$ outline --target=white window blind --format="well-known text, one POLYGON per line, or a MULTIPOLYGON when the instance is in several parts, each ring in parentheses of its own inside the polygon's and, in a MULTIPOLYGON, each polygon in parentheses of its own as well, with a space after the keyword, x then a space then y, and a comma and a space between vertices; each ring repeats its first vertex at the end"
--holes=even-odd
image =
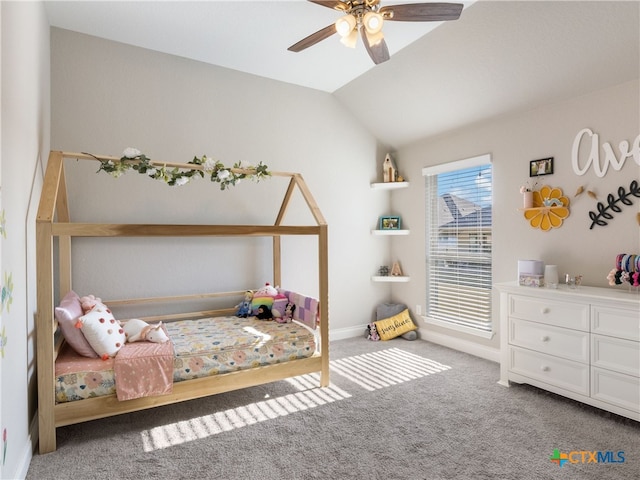
POLYGON ((492 332, 491 309, 492 265, 492 171, 489 154, 465 160, 423 169, 423 174, 426 178, 426 214, 427 310, 426 314, 427 320, 467 331, 492 332))

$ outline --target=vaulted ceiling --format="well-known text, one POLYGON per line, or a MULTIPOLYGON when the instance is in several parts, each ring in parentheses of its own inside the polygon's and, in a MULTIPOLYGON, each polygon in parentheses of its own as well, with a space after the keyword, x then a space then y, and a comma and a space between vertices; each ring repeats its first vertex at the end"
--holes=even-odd
MULTIPOLYGON (((335 35, 299 53, 286 51, 290 45, 332 23, 341 16, 340 12, 306 1, 237 0, 233 1, 132 1, 116 2, 82 1, 67 2, 47 1, 45 7, 52 26, 188 58, 272 79, 332 93, 384 144, 396 148, 421 138, 436 135, 490 118, 533 108, 640 78, 640 1, 479 1, 462 3, 466 6, 458 20, 439 23, 409 22, 385 22, 383 31, 392 58, 388 61, 374 66, 360 40, 354 50, 343 46, 335 35)), ((382 0, 380 4, 419 3, 414 0, 382 0)))

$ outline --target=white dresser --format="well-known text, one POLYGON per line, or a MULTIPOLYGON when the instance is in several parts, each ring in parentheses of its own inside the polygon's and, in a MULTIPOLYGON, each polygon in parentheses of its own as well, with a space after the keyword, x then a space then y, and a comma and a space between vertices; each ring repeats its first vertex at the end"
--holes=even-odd
POLYGON ((635 420, 640 421, 640 294, 616 288, 579 287, 573 290, 563 285, 556 289, 524 287, 515 282, 495 284, 500 296, 500 322, 501 356, 500 383, 506 386, 511 382, 529 384, 635 420))

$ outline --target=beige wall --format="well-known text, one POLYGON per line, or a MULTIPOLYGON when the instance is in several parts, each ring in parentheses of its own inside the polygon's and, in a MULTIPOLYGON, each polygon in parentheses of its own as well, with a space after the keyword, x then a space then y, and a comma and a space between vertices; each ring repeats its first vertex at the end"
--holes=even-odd
MULTIPOLYGON (((302 172, 329 225, 330 315, 332 335, 343 335, 353 329, 360 335, 376 304, 389 299, 389 286, 371 283, 370 277, 389 254, 389 241, 372 237, 369 232, 388 205, 388 196, 371 190, 369 183, 377 175, 376 160, 384 157, 373 137, 329 94, 54 28, 52 32, 52 148, 119 156, 125 147, 136 147, 155 159, 186 162, 196 155, 212 155, 228 165, 240 160, 266 163, 273 170, 302 172)), ((174 240, 152 242, 126 238, 118 242, 84 241, 75 242, 74 287, 82 294, 93 293, 105 299, 127 297, 133 294, 150 295, 240 289, 270 281, 270 246, 252 239, 248 248, 238 248, 236 243, 225 238, 213 242, 174 240)), ((284 189, 277 179, 255 185, 240 185, 225 193, 206 181, 173 188, 133 174, 115 180, 105 174, 96 175, 96 164, 81 167, 81 178, 70 174, 72 217, 80 221, 189 222, 273 223, 284 189)), ((317 295, 316 253, 306 254, 301 243, 286 238, 284 286, 317 295)), ((306 220, 305 209, 299 201, 288 214, 294 222, 306 220)))
POLYGON ((0 285, 7 287, 6 276, 11 275, 13 285, 11 303, 6 302, 0 316, 0 328, 5 338, 4 354, 0 360, 0 432, 6 432, 6 441, 1 442, 6 451, 1 464, 1 478, 24 478, 31 458, 34 431, 30 430, 36 410, 35 351, 34 319, 36 298, 35 257, 35 218, 42 181, 43 168, 49 148, 49 29, 42 4, 38 2, 1 2, 2 38, 2 106, 0 171, 2 203, 6 221, 5 228, 6 237, 0 236, 0 285))
MULTIPOLYGON (((532 229, 521 216, 519 186, 528 179, 529 160, 554 156, 556 174, 543 178, 572 196, 579 184, 597 191, 602 198, 637 175, 639 166, 629 160, 623 170, 599 179, 591 172, 579 178, 571 171, 571 146, 578 131, 588 126, 606 142, 633 141, 639 132, 637 82, 487 122, 437 138, 419 141, 395 152, 403 175, 410 181, 410 188, 389 193, 370 190, 369 183, 380 180, 379 169, 385 152, 331 95, 54 28, 52 32, 53 144, 55 149, 78 150, 117 155, 127 146, 135 146, 154 158, 176 160, 207 153, 229 164, 238 160, 263 161, 273 169, 300 171, 306 179, 330 225, 330 308, 333 337, 359 333, 363 324, 370 321, 375 304, 390 299, 425 308, 423 167, 491 152, 494 163, 494 245, 495 281, 514 280, 518 258, 536 258, 559 265, 560 270, 583 275, 586 284, 602 285, 613 257, 620 250, 638 250, 637 205, 624 210, 608 227, 589 230, 588 212, 596 203, 585 195, 572 200, 572 212, 562 228, 548 233, 532 229), (370 236, 380 214, 400 214, 412 235, 390 239, 370 236), (374 284, 369 280, 379 266, 399 259, 411 282, 404 284, 374 284)), ((244 288, 247 280, 259 284, 268 280, 268 246, 260 243, 251 246, 251 256, 229 244, 196 246, 201 255, 193 255, 193 247, 176 249, 175 243, 161 243, 151 251, 146 243, 130 241, 112 251, 105 245, 78 244, 74 278, 80 291, 111 297, 132 293, 151 294, 224 288, 244 288), (126 275, 134 283, 114 283, 126 265, 143 265, 126 275), (186 267, 183 273, 165 276, 173 261, 186 267)), ((92 167, 86 167, 78 190, 72 192, 72 212, 76 218, 89 220, 96 215, 109 220, 160 221, 174 217, 190 222, 217 221, 254 222, 277 203, 268 185, 253 186, 247 196, 239 189, 221 194, 204 183, 170 191, 163 185, 137 182, 134 178, 113 179, 92 174, 92 167), (138 202, 141 206, 128 213, 127 207, 138 202)), ((300 245, 292 246, 284 281, 312 294, 316 288, 313 260, 306 258, 300 245)), ((488 341, 464 335, 453 336, 495 353, 498 337, 488 341)), ((424 336, 444 331, 422 325, 424 336)), ((296 221, 302 218, 302 207, 291 212, 296 221)))
MULTIPOLYGON (((596 177, 593 168, 580 177, 573 172, 571 157, 572 147, 577 133, 587 127, 599 135, 600 143, 609 142, 616 150, 620 141, 634 142, 640 133, 639 84, 635 81, 556 104, 540 107, 534 110, 489 121, 433 139, 426 139, 399 150, 397 154, 411 181, 410 189, 395 193, 393 199, 394 210, 401 212, 411 230, 410 237, 394 239, 394 250, 412 279, 410 283, 393 286, 393 298, 414 307, 420 303, 424 311, 426 300, 426 275, 424 259, 424 182, 420 171, 424 167, 488 153, 492 154, 494 176, 493 245, 494 282, 512 281, 517 278, 517 259, 539 259, 548 264, 557 264, 561 273, 582 274, 586 285, 607 286, 606 275, 613 266, 616 253, 640 253, 640 237, 636 214, 640 209, 640 198, 633 198, 633 206, 623 206, 606 227, 590 227, 589 211, 594 210, 597 202, 585 194, 573 197, 579 185, 596 193, 602 202, 610 192, 616 194, 618 187, 628 188, 633 179, 640 181, 640 165, 630 157, 619 172, 611 168, 603 178, 596 177), (546 232, 532 228, 518 209, 523 205, 519 187, 528 179, 529 161, 554 156, 554 174, 539 178, 540 183, 561 187, 571 200, 571 213, 560 228, 546 232)), ((457 338, 493 348, 499 347, 498 336, 489 342, 462 334, 452 334, 457 338)), ((423 338, 433 334, 449 334, 432 326, 422 325, 423 338)), ((586 162, 588 152, 584 141, 579 155, 583 166, 586 162)), ((600 155, 604 164, 604 154, 601 148, 600 155)), ((640 162, 640 151, 635 158, 640 162)), ((494 310, 494 322, 498 318, 494 310)))

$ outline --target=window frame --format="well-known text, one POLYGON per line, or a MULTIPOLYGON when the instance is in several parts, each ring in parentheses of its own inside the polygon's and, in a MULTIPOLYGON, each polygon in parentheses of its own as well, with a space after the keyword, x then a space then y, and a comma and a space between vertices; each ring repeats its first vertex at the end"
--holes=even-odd
MULTIPOLYGON (((430 257, 433 252, 430 246, 432 239, 432 217, 434 208, 432 202, 437 202, 439 197, 438 192, 430 192, 430 183, 434 182, 428 178, 438 175, 476 167, 491 166, 491 204, 493 207, 493 169, 491 153, 423 168, 421 173, 425 179, 425 202, 426 210, 425 235, 426 299, 426 312, 422 317, 425 323, 431 324, 477 336, 490 339, 496 334, 496 327, 493 322, 491 285, 493 272, 493 259, 491 238, 493 233, 493 222, 491 221, 489 238, 484 231, 471 232, 469 239, 474 235, 477 241, 474 245, 473 254, 489 254, 489 291, 487 296, 487 322, 477 322, 477 326, 464 325, 461 320, 446 320, 430 317, 429 314, 431 305, 430 301, 431 275, 432 277, 431 267, 432 261, 430 257), (489 329, 485 329, 488 323, 489 329)), ((456 245, 456 255, 458 255, 458 247, 456 242, 449 242, 456 245)), ((471 253, 471 245, 467 242, 466 246, 471 253)))

